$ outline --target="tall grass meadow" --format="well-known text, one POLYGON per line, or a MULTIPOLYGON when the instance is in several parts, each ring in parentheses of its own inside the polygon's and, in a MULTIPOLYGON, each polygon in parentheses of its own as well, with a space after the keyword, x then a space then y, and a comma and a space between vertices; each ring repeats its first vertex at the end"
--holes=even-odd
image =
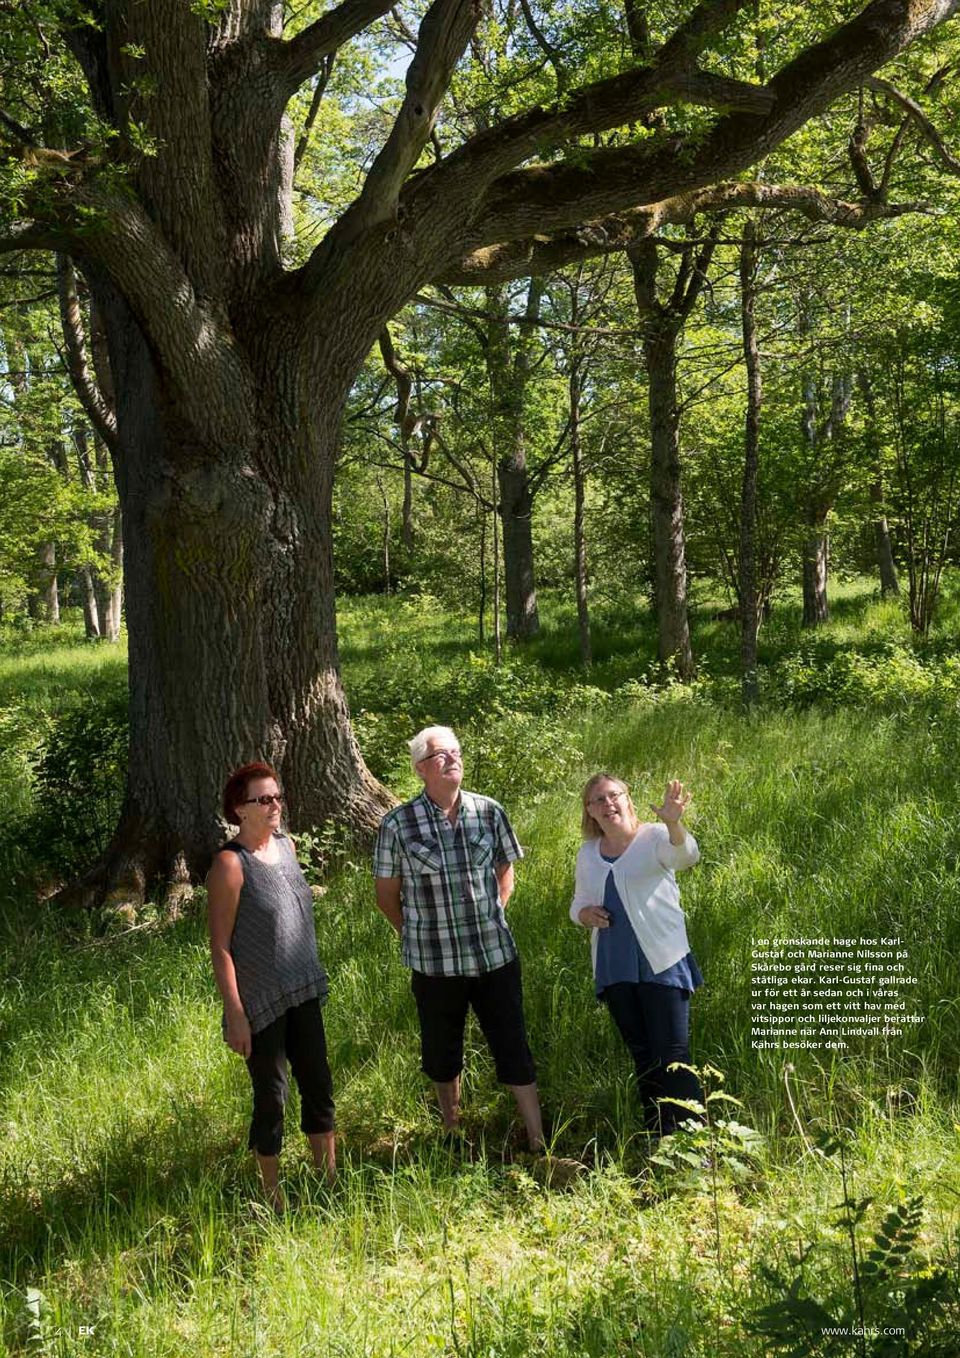
POLYGON ((91 852, 114 803, 123 763, 124 657, 60 634, 0 656, 0 722, 5 808, 0 1012, 0 1355, 317 1355, 471 1358, 811 1354, 956 1354, 960 1349, 960 1107, 960 923, 958 769, 960 662, 942 636, 914 650, 897 611, 851 586, 830 629, 805 643, 786 608, 767 631, 761 708, 748 715, 737 704, 733 629, 704 618, 699 640, 706 675, 689 688, 654 683, 649 625, 640 610, 598 619, 596 668, 586 677, 575 668, 575 621, 556 603, 545 638, 496 669, 464 624, 429 599, 346 601, 341 621, 345 680, 364 749, 374 770, 402 797, 414 791, 403 741, 431 719, 457 725, 470 785, 505 800, 526 852, 509 912, 523 961, 528 1022, 555 1154, 579 1160, 582 1171, 559 1182, 517 1153, 519 1132, 477 1030, 469 1029, 463 1110, 473 1154, 455 1157, 442 1145, 431 1092, 419 1072, 415 1010, 393 936, 373 907, 370 869, 319 827, 300 841, 313 866, 319 946, 333 984, 325 1016, 338 1103, 342 1174, 332 1190, 312 1177, 292 1098, 282 1165, 290 1209, 276 1219, 261 1207, 245 1142, 249 1094, 243 1063, 224 1046, 206 944, 203 891, 173 924, 147 909, 134 929, 65 915, 42 898, 91 852), (712 1091, 711 1124, 653 1155, 641 1128, 629 1059, 592 990, 587 934, 568 923, 582 779, 600 767, 628 778, 641 814, 675 775, 695 791, 690 821, 703 861, 680 880, 692 942, 708 983, 693 1001, 693 1057, 712 1091), (750 952, 755 937, 901 935, 917 980, 911 1004, 925 1019, 907 1038, 853 1040, 845 1052, 754 1050, 750 1035, 750 952))

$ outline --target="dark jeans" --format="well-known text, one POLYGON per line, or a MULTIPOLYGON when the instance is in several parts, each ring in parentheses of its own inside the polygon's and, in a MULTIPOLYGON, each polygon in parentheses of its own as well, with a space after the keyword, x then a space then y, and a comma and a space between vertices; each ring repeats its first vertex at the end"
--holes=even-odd
POLYGON ((704 1094, 697 1077, 687 1070, 668 1071, 666 1067, 674 1062, 690 1063, 689 1040, 689 1011, 690 991, 652 983, 621 982, 604 987, 602 997, 632 1056, 648 1129, 666 1136, 676 1129, 677 1124, 696 1115, 669 1103, 657 1104, 658 1099, 679 1098, 703 1102, 704 1094))
POLYGON ((463 1065, 463 1039, 468 1008, 472 1007, 493 1055, 498 1080, 503 1084, 523 1086, 536 1080, 535 1068, 527 1041, 523 1011, 520 963, 515 959, 503 967, 472 977, 435 976, 413 971, 411 981, 420 1020, 422 1070, 433 1082, 446 1083, 459 1076, 463 1065))
POLYGON ((282 1142, 284 1115, 288 1086, 286 1066, 288 1061, 300 1093, 301 1107, 301 1130, 307 1134, 332 1131, 335 1125, 331 1074, 328 1062, 324 1029, 319 1001, 312 999, 288 1010, 279 1018, 252 1037, 252 1051, 247 1063, 253 1086, 254 1103, 248 1145, 265 1157, 279 1154, 282 1142))

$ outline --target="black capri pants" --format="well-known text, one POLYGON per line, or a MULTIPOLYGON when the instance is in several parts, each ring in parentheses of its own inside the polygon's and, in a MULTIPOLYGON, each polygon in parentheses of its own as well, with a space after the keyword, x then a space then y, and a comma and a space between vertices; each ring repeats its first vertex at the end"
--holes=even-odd
POLYGON ((522 1086, 534 1083, 537 1076, 527 1040, 523 1011, 521 972, 518 958, 504 966, 477 976, 435 976, 413 970, 411 982, 420 1020, 422 1067, 425 1074, 436 1083, 448 1083, 462 1072, 464 1031, 468 1008, 472 1007, 494 1058, 497 1078, 502 1084, 522 1086))
POLYGON ((301 1105, 301 1130, 306 1134, 331 1132, 335 1127, 332 1081, 328 1060, 322 1015, 318 999, 313 998, 288 1010, 268 1026, 252 1036, 252 1051, 247 1063, 253 1087, 253 1111, 248 1146, 262 1156, 278 1156, 282 1143, 285 1105, 288 1091, 287 1066, 288 1061, 299 1090, 301 1105))

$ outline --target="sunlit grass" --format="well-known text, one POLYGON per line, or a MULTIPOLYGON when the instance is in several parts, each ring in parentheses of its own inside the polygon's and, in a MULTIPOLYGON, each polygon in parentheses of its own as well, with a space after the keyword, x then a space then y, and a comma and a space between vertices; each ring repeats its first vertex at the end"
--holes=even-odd
MULTIPOLYGON (((923 1194, 922 1254, 956 1267, 960 1163, 957 1053, 960 1049, 958 722, 950 703, 741 712, 706 687, 646 693, 529 718, 527 739, 508 765, 489 761, 483 789, 504 794, 526 852, 509 912, 522 954, 529 1026, 556 1152, 580 1158, 585 1172, 564 1189, 547 1187, 514 1159, 513 1101, 497 1085, 480 1035, 470 1030, 463 1108, 477 1160, 453 1162, 440 1145, 432 1099, 419 1072, 415 1011, 393 937, 374 908, 367 864, 347 862, 317 901, 318 939, 333 985, 325 1013, 342 1140, 342 1178, 332 1193, 312 1179, 292 1106, 283 1168, 292 1207, 280 1222, 259 1210, 245 1138, 249 1093, 243 1064, 224 1047, 206 947, 202 898, 180 923, 108 938, 21 897, 3 918, 0 1014, 0 1353, 175 1355, 520 1355, 765 1356, 773 1350, 743 1323, 773 1296, 763 1266, 794 1276, 794 1256, 816 1242, 805 1271, 810 1290, 852 1287, 848 1244, 835 1223, 842 1194, 837 1164, 808 1151, 818 1127, 850 1127, 850 1193, 876 1199, 864 1218, 864 1249, 885 1205, 923 1194), (601 766, 628 778, 643 809, 674 773, 695 790, 690 820, 704 857, 681 881, 692 939, 708 983, 694 1001, 694 1059, 721 1067, 743 1120, 768 1135, 761 1158, 740 1181, 723 1172, 714 1193, 651 1172, 640 1132, 629 1059, 592 994, 587 937, 568 922, 581 777, 601 766), (903 935, 918 982, 913 1002, 926 1019, 910 1040, 861 1042, 840 1056, 754 1051, 749 1038, 749 951, 752 937, 797 934, 903 935)), ((365 600, 341 607, 346 682, 402 752, 403 683, 423 706, 457 698, 474 643, 471 627, 428 604, 365 600), (389 711, 373 709, 386 644, 397 676, 389 711)), ((122 654, 86 645, 0 660, 5 704, 29 702, 39 729, 58 703, 88 702, 124 679, 122 654)), ((904 642, 901 610, 851 589, 822 640, 854 648, 904 642)), ((577 674, 571 633, 548 639, 510 682, 536 706, 544 701, 543 672, 563 689, 577 674)), ((494 746, 509 714, 462 720, 465 751, 494 746)), ((634 639, 612 654, 617 683, 648 668, 642 620, 634 639)))

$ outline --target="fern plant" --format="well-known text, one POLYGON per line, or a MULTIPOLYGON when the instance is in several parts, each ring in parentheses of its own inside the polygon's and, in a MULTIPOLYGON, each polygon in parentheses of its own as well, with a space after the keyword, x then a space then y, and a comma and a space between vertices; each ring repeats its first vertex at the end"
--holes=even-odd
POLYGON ((929 1263, 919 1248, 924 1202, 919 1194, 890 1206, 870 1235, 867 1222, 874 1199, 855 1195, 845 1137, 827 1133, 815 1139, 815 1152, 838 1163, 843 1198, 834 1208, 833 1224, 843 1240, 845 1264, 839 1279, 835 1270, 827 1271, 833 1285, 821 1296, 814 1295, 809 1280, 808 1262, 826 1250, 829 1242, 821 1238, 802 1246, 793 1260, 793 1276, 762 1263, 757 1271, 775 1297, 745 1320, 748 1331, 767 1340, 767 1351, 791 1358, 822 1358, 852 1354, 860 1358, 899 1358, 907 1354, 933 1358, 956 1358, 959 1311, 956 1279, 947 1268, 929 1263))

